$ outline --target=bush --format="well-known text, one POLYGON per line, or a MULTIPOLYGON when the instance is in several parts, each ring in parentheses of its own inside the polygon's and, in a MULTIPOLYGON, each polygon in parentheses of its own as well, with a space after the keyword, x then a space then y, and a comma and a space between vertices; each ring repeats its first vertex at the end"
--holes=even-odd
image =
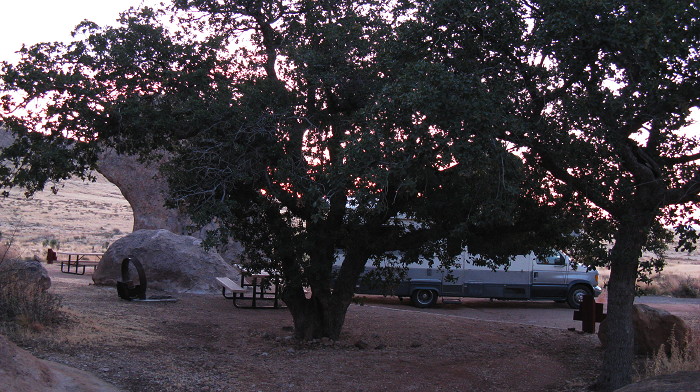
POLYGON ((37 285, 28 285, 21 282, 2 282, 0 285, 0 323, 6 324, 5 327, 11 327, 10 323, 21 328, 35 330, 41 330, 45 326, 56 323, 60 320, 61 312, 61 301, 60 297, 47 292, 37 285))
POLYGON ((46 239, 42 242, 42 246, 45 247, 51 248, 55 250, 59 250, 60 248, 60 242, 58 239, 52 238, 50 239, 46 239))
POLYGON ((662 295, 683 298, 700 298, 700 279, 694 278, 687 275, 683 276, 672 274, 659 274, 654 277, 652 282, 642 289, 645 295, 662 295))
POLYGON ((700 371, 700 343, 696 338, 694 346, 691 341, 687 341, 685 345, 679 345, 672 332, 669 343, 670 349, 670 356, 663 345, 656 354, 645 362, 641 372, 641 378, 649 378, 661 375, 671 374, 682 371, 700 371), (685 346, 685 350, 680 348, 685 346))

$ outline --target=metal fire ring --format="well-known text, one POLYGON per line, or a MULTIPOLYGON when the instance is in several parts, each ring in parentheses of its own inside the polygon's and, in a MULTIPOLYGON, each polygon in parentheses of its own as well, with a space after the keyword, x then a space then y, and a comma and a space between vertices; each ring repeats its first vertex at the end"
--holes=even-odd
POLYGON ((173 302, 178 300, 170 296, 157 296, 146 298, 147 281, 145 271, 142 264, 135 258, 124 258, 121 264, 121 276, 122 280, 117 282, 117 290, 120 298, 131 301, 150 302, 173 302), (130 279, 129 264, 133 264, 137 271, 139 278, 139 285, 134 285, 132 280, 130 279))

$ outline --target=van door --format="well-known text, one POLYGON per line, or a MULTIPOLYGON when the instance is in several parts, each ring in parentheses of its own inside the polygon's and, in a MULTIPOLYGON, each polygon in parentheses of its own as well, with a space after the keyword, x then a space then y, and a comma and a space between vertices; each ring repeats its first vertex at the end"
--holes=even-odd
MULTIPOLYGON (((447 297, 459 297, 463 296, 463 285, 465 281, 464 276, 464 263, 463 258, 461 255, 457 257, 456 262, 452 269, 439 271, 441 275, 441 280, 442 284, 441 289, 441 295, 447 297)), ((435 262, 439 264, 439 261, 435 262)))
POLYGON ((493 298, 506 299, 527 299, 531 297, 530 292, 531 284, 532 258, 528 255, 519 255, 514 257, 511 261, 510 265, 506 268, 502 266, 494 270, 487 266, 478 266, 474 265, 474 260, 476 256, 469 255, 465 260, 463 295, 469 297, 493 298))
POLYGON ((564 255, 558 252, 554 255, 546 257, 538 257, 533 260, 531 298, 550 298, 557 299, 566 298, 568 285, 567 287, 568 264, 564 255))

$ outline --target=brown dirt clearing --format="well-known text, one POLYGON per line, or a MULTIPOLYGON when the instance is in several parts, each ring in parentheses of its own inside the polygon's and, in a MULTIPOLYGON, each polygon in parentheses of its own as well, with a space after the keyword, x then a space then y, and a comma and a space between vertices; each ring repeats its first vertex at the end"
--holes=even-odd
POLYGON ((354 305, 350 307, 342 336, 338 342, 324 341, 301 343, 291 339, 291 317, 287 310, 255 310, 237 309, 220 295, 201 295, 179 294, 177 303, 138 303, 119 300, 114 288, 92 286, 90 277, 61 274, 57 265, 49 265, 53 281, 51 291, 62 296, 70 321, 54 329, 47 329, 20 343, 38 356, 86 370, 128 391, 453 391, 543 391, 582 390, 594 380, 601 353, 597 337, 559 329, 470 320, 456 317, 354 305))

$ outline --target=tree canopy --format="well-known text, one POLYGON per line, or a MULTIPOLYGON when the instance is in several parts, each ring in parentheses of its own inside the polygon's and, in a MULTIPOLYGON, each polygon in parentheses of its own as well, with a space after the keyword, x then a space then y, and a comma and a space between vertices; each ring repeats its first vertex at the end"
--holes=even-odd
MULTIPOLYGON (((31 190, 75 172, 84 173, 94 165, 97 150, 108 144, 121 152, 139 152, 146 156, 159 148, 173 154, 168 166, 173 206, 188 210, 196 224, 217 222, 213 234, 222 240, 233 237, 244 244, 249 268, 280 269, 286 283, 283 297, 292 312, 298 337, 338 336, 357 280, 367 262, 400 257, 401 263, 438 257, 447 269, 465 245, 496 263, 507 263, 509 256, 536 248, 546 250, 567 240, 561 229, 574 230, 559 209, 538 207, 520 190, 526 173, 522 162, 497 135, 490 92, 451 70, 449 65, 411 54, 409 44, 421 34, 417 25, 400 21, 410 17, 410 10, 390 9, 382 1, 346 2, 274 1, 224 2, 175 2, 185 13, 176 32, 162 26, 158 12, 148 9, 124 13, 117 28, 102 28, 85 22, 76 29, 78 40, 69 44, 42 44, 23 50, 20 64, 3 64, 3 90, 22 91, 26 100, 45 101, 47 109, 3 117, 6 124, 20 136, 15 149, 6 150, 5 185, 23 185, 31 190), (337 272, 332 268, 340 249, 345 259, 337 272), (312 298, 305 299, 303 286, 311 286, 312 298), (48 164, 47 150, 57 158, 48 164)), ((473 63, 474 70, 488 69, 498 60, 473 63)), ((488 47, 475 47, 473 57, 488 56, 488 47)), ((15 105, 9 95, 5 97, 6 111, 15 105)), ((497 69, 482 75, 496 79, 497 69)))
POLYGON ((2 64, 2 90, 16 92, 3 98, 3 122, 20 137, 15 145, 3 153, 3 186, 21 185, 32 191, 72 173, 88 173, 103 145, 147 156, 158 148, 173 155, 168 168, 173 206, 187 210, 199 225, 216 221, 219 240, 232 236, 246 245, 246 255, 253 268, 279 268, 286 282, 284 297, 294 317, 297 337, 338 336, 356 280, 366 264, 399 255, 404 262, 437 256, 447 269, 464 246, 496 263, 505 263, 511 254, 567 247, 586 264, 611 266, 609 308, 612 342, 606 350, 601 388, 614 389, 630 381, 632 353, 630 315, 638 272, 660 267, 671 224, 679 224, 681 239, 693 240, 692 215, 700 194, 699 138, 681 131, 698 105, 698 6, 694 1, 485 0, 383 1, 177 0, 167 15, 178 20, 177 28, 166 28, 159 13, 149 9, 124 13, 119 27, 105 29, 86 22, 76 29, 76 42, 43 44, 23 49, 20 64, 2 64), (642 250, 655 251, 659 258, 640 264, 642 250), (22 112, 28 102, 39 101, 47 109, 22 112), (333 266, 339 248, 346 256, 336 273, 333 266), (304 297, 304 285, 312 287, 311 299, 304 297))

